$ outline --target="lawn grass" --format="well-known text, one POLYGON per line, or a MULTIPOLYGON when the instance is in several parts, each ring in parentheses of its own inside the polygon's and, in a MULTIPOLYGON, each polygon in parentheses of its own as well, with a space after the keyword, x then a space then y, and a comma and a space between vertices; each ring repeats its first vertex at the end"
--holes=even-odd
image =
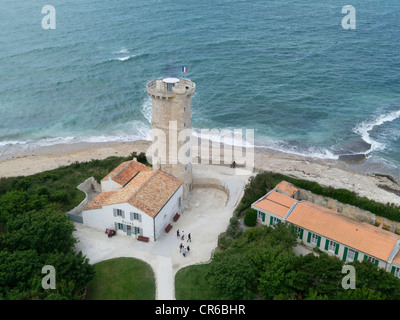
POLYGON ((152 269, 149 264, 138 259, 122 257, 99 262, 94 265, 95 274, 94 278, 88 285, 87 300, 155 300, 155 277, 152 269))
POLYGON ((178 300, 221 300, 218 296, 210 287, 206 281, 206 275, 209 269, 209 264, 201 264, 199 265, 194 265, 188 266, 179 270, 176 274, 175 279, 175 298, 178 300))

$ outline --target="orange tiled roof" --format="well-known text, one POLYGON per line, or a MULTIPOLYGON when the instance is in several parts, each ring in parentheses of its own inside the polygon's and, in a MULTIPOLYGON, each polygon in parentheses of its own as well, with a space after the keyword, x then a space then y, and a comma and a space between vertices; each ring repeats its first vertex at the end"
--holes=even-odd
POLYGON ((270 212, 281 217, 285 217, 285 216, 291 207, 297 200, 290 197, 284 195, 275 191, 271 191, 266 197, 255 204, 254 205, 256 208, 270 212))
POLYGON ((122 163, 101 180, 102 181, 106 181, 110 179, 110 178, 114 181, 122 186, 123 186, 138 173, 141 171, 149 171, 153 170, 149 167, 141 163, 134 160, 130 160, 132 161, 127 161, 122 163))
POLYGON ((175 177, 159 169, 158 169, 135 194, 129 201, 130 204, 146 213, 152 217, 155 217, 158 213, 178 189, 182 185, 182 181, 175 177))
MULTIPOLYGON (((154 170, 142 164, 145 168, 139 171, 134 170, 140 167, 135 165, 138 163, 134 161, 129 163, 134 167, 129 169, 129 164, 124 163, 119 166, 110 173, 113 177, 119 176, 118 181, 126 181, 126 186, 115 191, 102 192, 83 209, 86 210, 100 209, 104 206, 123 203, 128 203, 148 214, 148 215, 154 218, 170 198, 178 189, 182 185, 182 181, 175 177, 159 169, 154 170), (132 175, 130 178, 129 173, 132 175)), ((108 179, 108 175, 103 180, 108 179)))
POLYGON ((286 194, 291 197, 300 190, 294 186, 286 181, 282 181, 277 185, 276 185, 275 189, 278 189, 286 194))
POLYGON ((392 262, 397 264, 400 265, 400 250, 399 250, 394 257, 392 262))
POLYGON ((363 252, 376 258, 387 261, 396 243, 400 236, 366 223, 357 221, 339 214, 329 209, 307 201, 303 201, 298 203, 287 219, 288 222, 309 230, 325 237, 341 243, 347 246, 363 252))

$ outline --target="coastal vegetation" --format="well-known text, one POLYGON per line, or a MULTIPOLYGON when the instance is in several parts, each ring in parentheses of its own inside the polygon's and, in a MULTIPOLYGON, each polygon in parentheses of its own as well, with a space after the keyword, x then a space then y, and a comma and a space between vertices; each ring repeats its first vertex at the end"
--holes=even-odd
POLYGON ((92 175, 100 181, 105 175, 122 162, 137 157, 139 161, 145 161, 146 157, 142 154, 138 155, 134 154, 127 158, 115 157, 82 163, 74 163, 68 166, 24 177, 0 178, 0 299, 15 300, 40 299, 79 299, 83 296, 86 286, 94 277, 95 271, 87 258, 80 252, 75 253, 75 244, 77 240, 73 236, 74 226, 65 213, 80 203, 84 197, 84 193, 75 188, 82 182, 92 175), (53 266, 56 272, 56 289, 43 290, 42 279, 47 275, 41 272, 44 266, 53 266))
POLYGON ((273 228, 266 226, 252 228, 242 233, 232 241, 229 247, 223 248, 219 247, 212 258, 211 262, 206 264, 186 267, 177 272, 175 284, 176 299, 199 299, 203 300, 220 299, 236 299, 245 300, 250 299, 287 300, 400 300, 400 279, 377 267, 367 260, 351 263, 356 273, 356 289, 346 290, 342 287, 342 280, 345 275, 341 272, 345 261, 322 252, 298 257, 293 250, 296 240, 296 233, 292 226, 282 223, 273 228))

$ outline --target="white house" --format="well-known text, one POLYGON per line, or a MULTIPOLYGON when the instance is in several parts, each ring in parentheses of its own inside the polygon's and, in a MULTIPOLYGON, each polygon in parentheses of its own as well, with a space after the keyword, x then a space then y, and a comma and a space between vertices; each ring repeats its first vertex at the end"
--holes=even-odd
POLYGON ((180 212, 182 201, 183 192, 182 181, 175 177, 159 169, 155 170, 135 160, 122 163, 105 177, 101 182, 102 192, 84 208, 82 215, 84 224, 97 228, 105 230, 108 228, 117 230, 117 234, 124 233, 129 236, 133 236, 152 241, 156 241, 160 234, 172 220, 175 214, 180 212))

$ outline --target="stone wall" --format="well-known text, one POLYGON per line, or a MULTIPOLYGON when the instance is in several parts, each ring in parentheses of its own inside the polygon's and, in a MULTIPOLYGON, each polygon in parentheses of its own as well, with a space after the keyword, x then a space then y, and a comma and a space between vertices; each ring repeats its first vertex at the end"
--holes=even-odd
POLYGON ((85 199, 77 206, 68 212, 67 211, 67 215, 69 215, 73 221, 82 223, 82 216, 81 214, 84 208, 97 194, 101 193, 101 185, 92 177, 90 177, 78 186, 77 188, 85 193, 85 199))
POLYGON ((213 188, 218 189, 224 192, 227 196, 227 202, 229 198, 229 190, 222 184, 220 180, 212 178, 193 178, 193 184, 194 188, 213 188))
POLYGON ((378 226, 383 222, 383 229, 393 232, 400 232, 400 222, 392 221, 382 217, 376 215, 370 212, 351 205, 345 204, 331 198, 319 195, 314 194, 307 190, 299 189, 299 200, 306 200, 333 210, 337 208, 337 212, 345 216, 364 222, 372 224, 378 226))

